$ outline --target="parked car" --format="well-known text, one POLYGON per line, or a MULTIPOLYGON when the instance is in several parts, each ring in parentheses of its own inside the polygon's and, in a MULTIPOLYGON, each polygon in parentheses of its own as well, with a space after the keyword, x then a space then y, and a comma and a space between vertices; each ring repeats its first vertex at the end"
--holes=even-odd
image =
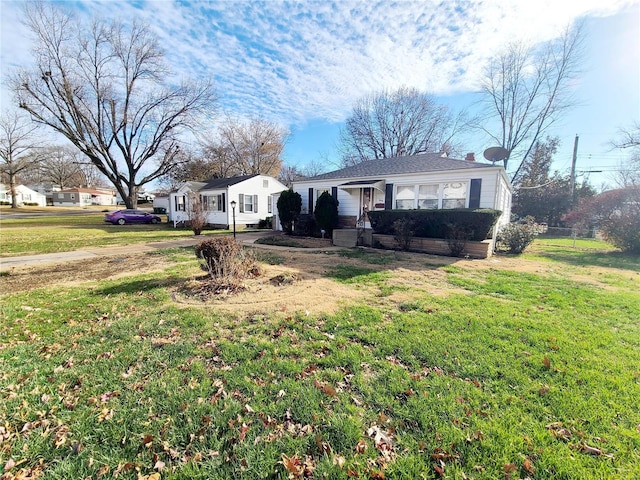
POLYGON ((126 209, 105 214, 104 221, 114 224, 123 225, 127 223, 149 223, 156 224, 162 221, 161 217, 141 210, 130 209, 126 209))

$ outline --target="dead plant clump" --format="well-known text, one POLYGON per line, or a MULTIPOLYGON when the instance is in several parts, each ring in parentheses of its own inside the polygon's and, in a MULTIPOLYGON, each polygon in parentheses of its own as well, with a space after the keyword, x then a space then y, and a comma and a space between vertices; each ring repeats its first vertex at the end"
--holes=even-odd
POLYGON ((243 248, 241 244, 231 237, 222 236, 207 239, 195 246, 195 255, 200 261, 200 267, 208 275, 188 282, 185 286, 186 290, 205 298, 211 295, 228 295, 237 293, 245 290, 244 281, 248 278, 254 278, 261 275, 262 271, 252 251, 243 248))

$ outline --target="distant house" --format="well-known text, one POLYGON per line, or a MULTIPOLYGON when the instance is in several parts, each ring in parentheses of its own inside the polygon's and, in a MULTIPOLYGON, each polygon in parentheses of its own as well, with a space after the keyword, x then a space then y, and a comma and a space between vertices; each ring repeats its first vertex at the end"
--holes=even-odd
POLYGON ((153 204, 154 213, 158 213, 163 214, 169 211, 169 194, 156 194, 153 199, 152 206, 153 204))
POLYGON ((100 205, 107 206, 116 205, 116 197, 113 191, 109 190, 84 188, 70 188, 53 192, 53 206, 66 206, 81 207, 95 205, 100 205))
POLYGON ((273 197, 288 188, 273 177, 259 174, 227 178, 212 179, 202 182, 186 182, 169 195, 169 205, 168 218, 175 226, 179 223, 188 223, 194 197, 201 201, 206 212, 206 220, 209 225, 227 228, 234 223, 238 226, 257 226, 261 220, 273 216, 276 208, 273 197))
MULTIPOLYGON (((43 207, 46 206, 46 196, 23 185, 17 185, 16 190, 17 202, 18 206, 31 205, 35 205, 43 207)), ((12 202, 12 198, 11 191, 9 186, 0 184, 0 202, 11 204, 12 202)))

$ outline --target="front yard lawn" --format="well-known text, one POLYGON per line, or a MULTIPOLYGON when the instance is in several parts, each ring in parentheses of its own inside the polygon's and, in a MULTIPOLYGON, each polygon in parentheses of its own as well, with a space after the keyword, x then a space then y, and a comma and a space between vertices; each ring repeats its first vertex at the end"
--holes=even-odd
POLYGON ((291 478, 482 479, 513 478, 567 479, 640 478, 640 278, 637 260, 628 258, 629 268, 586 265, 546 256, 542 245, 528 258, 501 257, 477 261, 368 250, 322 253, 279 254, 276 268, 294 268, 301 280, 282 287, 281 303, 255 302, 220 309, 216 304, 176 302, 179 287, 199 273, 195 260, 182 249, 160 253, 171 264, 159 272, 128 275, 81 285, 65 284, 0 296, 0 465, 4 480, 19 478, 226 479, 291 478), (331 284, 353 294, 349 300, 325 311, 293 309, 288 301, 321 296, 321 286, 331 284))

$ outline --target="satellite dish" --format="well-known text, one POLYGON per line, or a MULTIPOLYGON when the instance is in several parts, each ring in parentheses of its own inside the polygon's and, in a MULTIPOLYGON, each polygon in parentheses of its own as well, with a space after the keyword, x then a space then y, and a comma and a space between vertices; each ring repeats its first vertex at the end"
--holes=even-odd
POLYGON ((483 154, 486 159, 494 163, 503 160, 507 158, 509 154, 508 150, 499 146, 494 147, 490 147, 485 150, 483 154))

